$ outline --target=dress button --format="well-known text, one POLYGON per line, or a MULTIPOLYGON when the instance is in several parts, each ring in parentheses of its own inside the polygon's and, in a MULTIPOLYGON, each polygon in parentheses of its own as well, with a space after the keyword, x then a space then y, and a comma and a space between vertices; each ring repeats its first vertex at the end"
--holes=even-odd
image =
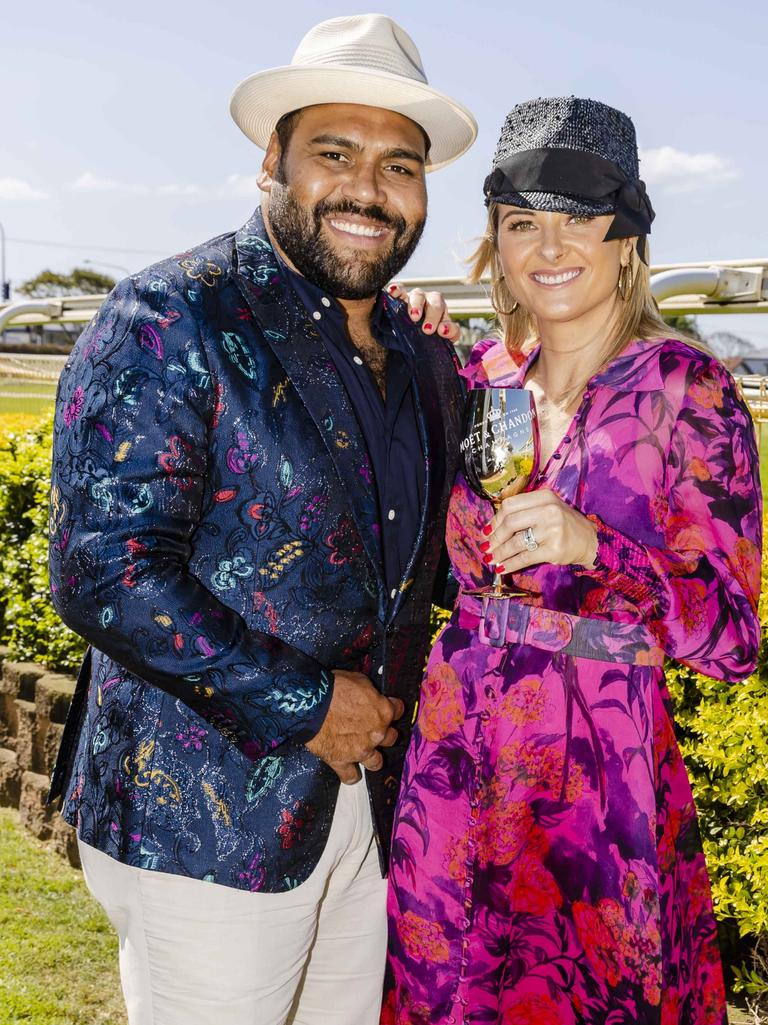
POLYGON ((330 301, 327 297, 323 297, 321 301, 323 305, 327 308, 331 307, 331 303, 330 301))
POLYGON ((389 521, 393 521, 396 517, 396 513, 394 509, 389 509, 388 514, 387 512, 388 519, 389 521))
POLYGON ((377 672, 379 676, 382 676, 384 671, 384 666, 381 664, 378 668, 377 672))
POLYGON ((570 436, 565 436, 563 440, 566 443, 570 443, 572 439, 570 436))
POLYGON ((353 358, 353 361, 356 365, 361 366, 363 365, 363 360, 358 356, 356 354, 353 358))
POLYGON ((318 311, 314 311, 312 315, 315 320, 317 321, 321 319, 322 314, 318 311))
POLYGON ((488 684, 485 689, 485 696, 490 699, 495 698, 495 692, 493 688, 488 684))
POLYGON ((555 454, 554 452, 552 458, 558 460, 561 458, 561 454, 556 452, 555 454))

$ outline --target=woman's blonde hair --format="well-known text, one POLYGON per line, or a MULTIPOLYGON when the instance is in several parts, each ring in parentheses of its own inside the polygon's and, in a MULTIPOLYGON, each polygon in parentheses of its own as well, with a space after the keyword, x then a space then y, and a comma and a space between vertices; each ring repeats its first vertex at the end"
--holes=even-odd
MULTIPOLYGON (((597 364, 586 368, 583 376, 559 400, 568 404, 581 392, 589 379, 604 368, 634 340, 661 337, 676 338, 702 349, 698 341, 672 328, 664 322, 651 290, 649 266, 638 255, 637 248, 633 246, 630 265, 633 284, 625 299, 619 296, 615 323, 597 364)), ((477 248, 468 261, 470 268, 469 283, 479 283, 486 274, 490 274, 490 296, 501 327, 501 335, 508 351, 512 354, 529 351, 538 341, 538 330, 535 318, 514 299, 504 277, 498 250, 498 204, 490 203, 488 211, 487 229, 477 248)), ((644 243, 646 260, 648 252, 646 239, 644 243)))

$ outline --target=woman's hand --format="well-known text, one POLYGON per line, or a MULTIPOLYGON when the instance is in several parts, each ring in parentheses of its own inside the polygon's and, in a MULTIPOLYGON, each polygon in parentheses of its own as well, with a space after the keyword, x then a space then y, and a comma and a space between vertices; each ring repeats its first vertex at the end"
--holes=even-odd
POLYGON ((504 499, 496 515, 484 529, 486 537, 480 546, 485 555, 485 561, 499 573, 511 573, 542 563, 561 565, 580 565, 590 569, 594 564, 598 541, 596 527, 590 520, 563 501, 550 490, 542 489, 504 499), (538 547, 530 551, 526 544, 525 532, 530 528, 538 547))
POLYGON ((400 299, 407 305, 410 318, 415 323, 422 319, 422 331, 426 334, 436 334, 454 343, 460 336, 460 327, 449 316, 446 303, 442 293, 435 291, 426 293, 421 289, 415 288, 409 292, 397 282, 393 282, 386 289, 391 298, 400 299))

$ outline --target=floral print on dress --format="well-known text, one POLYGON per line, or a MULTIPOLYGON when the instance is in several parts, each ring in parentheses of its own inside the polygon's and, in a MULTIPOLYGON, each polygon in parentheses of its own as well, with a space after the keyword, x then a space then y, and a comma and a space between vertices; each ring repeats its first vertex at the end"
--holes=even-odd
MULTIPOLYGON (((680 341, 637 341, 589 382, 572 425, 536 481, 591 518, 599 531, 595 568, 539 565, 513 577, 531 595, 501 610, 463 592, 428 661, 396 815, 389 897, 390 951, 382 1025, 452 1025, 465 1022, 519 1025, 726 1025, 726 1008, 714 915, 691 790, 675 738, 661 655, 665 653, 717 678, 741 679, 755 666, 760 631, 755 613, 759 587, 761 504, 753 426, 731 379, 714 359, 680 341)), ((491 582, 479 547, 491 509, 458 476, 449 508, 447 533, 454 574, 465 592, 491 582)), ((479 342, 464 373, 472 387, 521 386, 537 352, 518 365, 498 342, 479 342)))

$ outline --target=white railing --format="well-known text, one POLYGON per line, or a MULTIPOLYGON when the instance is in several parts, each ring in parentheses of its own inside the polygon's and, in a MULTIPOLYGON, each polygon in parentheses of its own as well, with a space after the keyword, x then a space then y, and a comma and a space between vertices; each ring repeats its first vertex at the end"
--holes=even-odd
MULTIPOLYGON (((768 259, 655 265, 651 267, 651 286, 657 298, 661 312, 666 315, 695 315, 711 313, 768 313, 768 259)), ((449 311, 454 318, 461 319, 476 317, 493 318, 487 283, 469 285, 458 277, 433 277, 404 280, 406 287, 420 287, 427 291, 440 291, 445 296, 449 311)))

